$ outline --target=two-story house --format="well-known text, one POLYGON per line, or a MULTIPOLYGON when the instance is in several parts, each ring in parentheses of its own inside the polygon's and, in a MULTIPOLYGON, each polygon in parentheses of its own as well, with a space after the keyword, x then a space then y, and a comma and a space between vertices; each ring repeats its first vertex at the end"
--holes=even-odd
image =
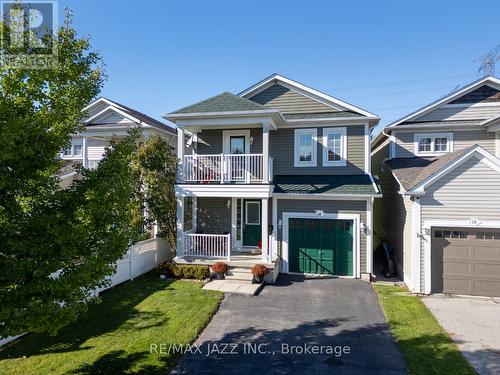
POLYGON ((103 157, 105 149, 113 137, 118 138, 126 137, 130 128, 140 128, 142 132, 141 140, 158 135, 164 137, 172 146, 176 147, 176 130, 169 126, 153 118, 131 108, 103 97, 97 99, 84 108, 84 117, 82 121, 85 127, 83 131, 73 136, 68 146, 61 151, 60 157, 64 162, 59 174, 62 186, 68 186, 74 179, 78 177, 73 164, 80 164, 87 168, 94 169, 103 157))
POLYGON ((500 296, 500 80, 493 77, 485 77, 462 88, 408 115, 386 127, 372 142, 372 152, 374 172, 379 178, 384 198, 375 202, 375 243, 385 238, 395 250, 399 273, 412 291, 423 293, 445 293, 500 296))
POLYGON ((359 278, 372 272, 372 213, 373 199, 381 195, 371 175, 369 144, 370 128, 379 123, 379 118, 369 112, 282 76, 274 74, 236 95, 226 92, 168 114, 164 117, 177 125, 179 172, 176 188, 177 200, 177 259, 192 262, 222 259, 234 264, 264 263, 276 272, 311 274, 325 274, 359 278))

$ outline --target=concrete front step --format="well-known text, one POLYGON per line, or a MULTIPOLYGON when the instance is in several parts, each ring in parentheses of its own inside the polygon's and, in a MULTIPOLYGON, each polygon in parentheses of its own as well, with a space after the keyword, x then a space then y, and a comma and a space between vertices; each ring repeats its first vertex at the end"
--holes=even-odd
POLYGON ((229 270, 225 278, 229 280, 235 280, 248 281, 252 282, 253 276, 248 270, 237 271, 233 270, 229 270))
POLYGON ((260 289, 265 285, 263 284, 250 284, 252 283, 247 281, 229 280, 212 280, 203 286, 203 289, 208 290, 214 290, 222 292, 231 293, 238 293, 242 294, 253 295, 257 294, 260 289))

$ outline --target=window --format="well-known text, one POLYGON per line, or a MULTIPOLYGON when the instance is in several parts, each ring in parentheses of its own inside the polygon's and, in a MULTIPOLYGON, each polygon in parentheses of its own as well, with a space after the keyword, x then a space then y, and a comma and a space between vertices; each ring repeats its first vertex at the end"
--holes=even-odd
POLYGON ((448 140, 446 137, 443 137, 439 138, 435 138, 435 151, 438 152, 447 152, 448 150, 448 140))
POLYGON ((65 148, 64 148, 62 152, 62 155, 65 156, 71 156, 72 154, 72 148, 73 147, 69 146, 65 148))
POLYGON ((245 224, 248 225, 260 225, 260 202, 254 201, 247 201, 246 204, 246 213, 245 224))
POLYGON ((80 144, 76 144, 74 145, 73 146, 73 155, 76 156, 82 156, 82 145, 80 144))
POLYGON ((344 127, 342 128, 327 128, 323 129, 323 166, 346 166, 346 153, 347 143, 346 128, 344 127))
POLYGON ((64 157, 79 157, 83 156, 83 146, 81 142, 81 140, 73 140, 71 144, 66 147, 61 151, 61 155, 64 157))
POLYGON ((294 167, 317 167, 317 129, 295 129, 294 152, 294 167))
POLYGON ((452 141, 452 133, 428 133, 426 134, 415 134, 415 155, 425 156, 438 155, 445 153, 451 152, 453 148, 452 141))
POLYGON ((457 231, 441 230, 438 230, 434 231, 434 237, 437 238, 454 238, 467 239, 469 234, 467 231, 457 231))
POLYGON ((419 152, 430 152, 433 150, 431 149, 432 143, 432 138, 419 138, 418 143, 419 148, 419 152))

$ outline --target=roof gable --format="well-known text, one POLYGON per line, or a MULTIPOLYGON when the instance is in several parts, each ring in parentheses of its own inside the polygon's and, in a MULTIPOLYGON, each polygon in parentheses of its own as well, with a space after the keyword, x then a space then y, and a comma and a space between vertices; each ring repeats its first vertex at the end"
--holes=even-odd
POLYGON ((448 104, 470 104, 481 103, 496 102, 500 102, 500 90, 496 88, 486 85, 484 85, 479 88, 452 101, 448 104))
MULTIPOLYGON (((360 116, 367 117, 378 122, 379 118, 375 115, 363 109, 329 95, 277 74, 274 74, 243 91, 239 93, 240 97, 251 99, 272 86, 277 85, 281 86, 293 92, 318 103, 317 106, 321 105, 321 109, 328 108, 330 112, 340 111, 353 112, 360 116)), ((273 90, 284 90, 280 88, 276 88, 273 90)))
POLYGON ((500 173, 500 161, 495 157, 478 145, 474 145, 436 158, 408 158, 390 159, 385 162, 389 167, 403 190, 412 193, 424 193, 426 187, 432 184, 442 178, 452 170, 472 157, 477 157, 495 169, 500 173))
POLYGON ((82 110, 87 114, 83 122, 90 125, 133 122, 142 125, 150 126, 172 133, 176 133, 174 129, 166 124, 147 115, 122 104, 103 97, 97 99, 82 110))
POLYGON ((204 113, 227 112, 252 111, 261 110, 265 110, 269 109, 262 105, 247 99, 238 96, 228 92, 224 92, 224 93, 214 96, 196 103, 170 113, 171 114, 181 114, 204 113))
POLYGON ((327 105, 319 101, 297 92, 278 83, 275 83, 264 90, 249 98, 251 100, 262 105, 272 108, 279 109, 284 114, 313 113, 321 113, 338 112, 343 110, 337 106, 327 105))
MULTIPOLYGON (((388 125, 386 128, 392 128, 406 122, 413 122, 418 121, 419 118, 445 106, 463 98, 468 101, 473 100, 479 100, 487 98, 490 98, 492 92, 484 87, 488 87, 491 89, 500 90, 500 80, 492 76, 488 76, 482 78, 441 98, 411 113, 388 125), (466 95, 474 93, 474 94, 467 97, 466 95)), ((475 104, 473 103, 456 103, 452 105, 471 104, 475 104)))

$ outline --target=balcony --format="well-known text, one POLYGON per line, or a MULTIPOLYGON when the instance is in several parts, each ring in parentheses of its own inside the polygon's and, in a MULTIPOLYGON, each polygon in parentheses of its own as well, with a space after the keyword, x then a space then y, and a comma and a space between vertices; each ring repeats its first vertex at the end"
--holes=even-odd
POLYGON ((246 184, 263 183, 267 183, 272 180, 273 172, 273 157, 268 157, 268 173, 265 172, 264 154, 222 154, 204 155, 194 154, 194 155, 184 155, 183 166, 181 176, 181 181, 187 183, 241 183, 246 184))

